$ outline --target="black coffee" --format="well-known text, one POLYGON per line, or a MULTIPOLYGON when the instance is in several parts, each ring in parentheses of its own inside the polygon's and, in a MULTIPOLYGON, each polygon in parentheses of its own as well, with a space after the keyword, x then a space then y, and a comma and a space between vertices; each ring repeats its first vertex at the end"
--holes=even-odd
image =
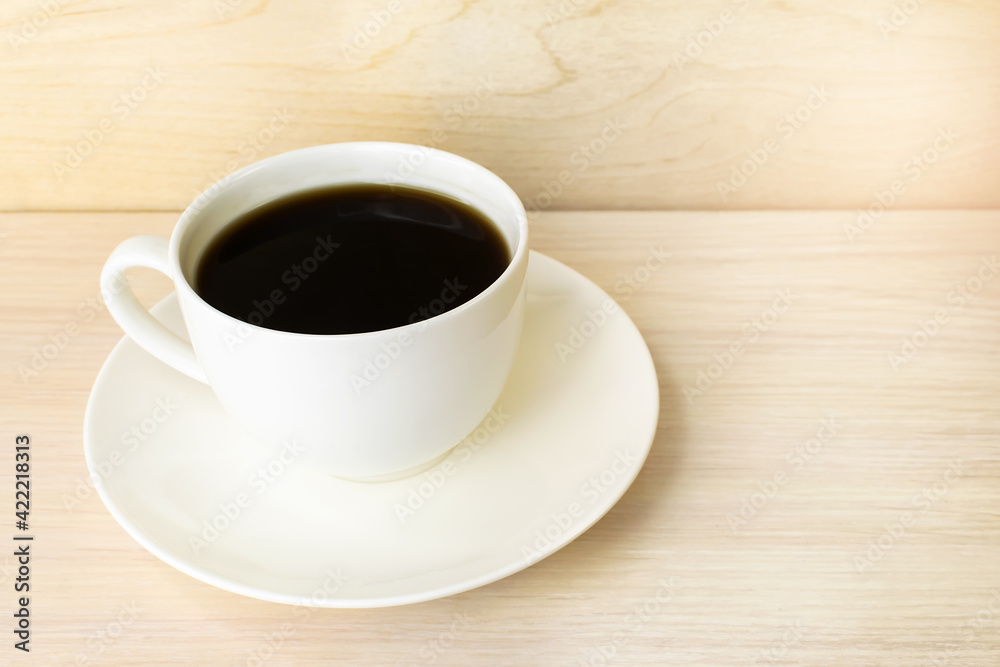
POLYGON ((419 321, 460 306, 488 288, 508 266, 511 256, 506 242, 496 226, 479 211, 457 200, 421 190, 377 185, 349 185, 307 191, 270 202, 237 218, 212 241, 197 266, 195 290, 214 307, 240 320, 275 330, 313 334, 339 334, 377 331, 419 321))

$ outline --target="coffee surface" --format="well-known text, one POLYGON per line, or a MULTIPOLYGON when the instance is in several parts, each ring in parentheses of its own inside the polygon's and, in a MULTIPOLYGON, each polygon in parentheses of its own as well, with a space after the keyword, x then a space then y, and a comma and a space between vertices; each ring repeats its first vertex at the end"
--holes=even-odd
POLYGON ((237 218, 215 237, 202 255, 196 271, 195 290, 208 304, 242 321, 275 330, 312 334, 343 334, 383 330, 419 321, 455 308, 480 294, 500 276, 511 260, 506 241, 493 222, 473 207, 445 196, 416 189, 367 184, 331 187, 298 193, 270 202, 237 218))

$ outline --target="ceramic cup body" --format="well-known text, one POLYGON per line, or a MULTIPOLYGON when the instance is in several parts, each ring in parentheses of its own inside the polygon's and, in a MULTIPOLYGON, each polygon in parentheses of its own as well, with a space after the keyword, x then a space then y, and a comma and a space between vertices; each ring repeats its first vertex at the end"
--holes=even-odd
MULTIPOLYGON (((520 338, 524 313, 524 281, 528 259, 528 226, 521 201, 500 178, 475 163, 441 151, 405 144, 366 142, 313 147, 275 156, 241 170, 207 190, 183 213, 168 243, 150 236, 128 240, 115 251, 101 275, 106 294, 128 266, 151 266, 171 275, 193 349, 158 325, 126 289, 110 299, 109 309, 130 336, 164 362, 210 385, 224 408, 259 439, 275 444, 294 440, 304 459, 324 472, 346 478, 372 480, 403 475, 447 453, 478 425, 496 402, 508 376, 520 338), (387 330, 354 334, 316 335, 283 332, 266 328, 269 308, 280 308, 280 295, 288 292, 295 283, 276 284, 271 294, 263 294, 247 324, 212 307, 193 290, 194 277, 201 254, 222 229, 244 213, 276 198, 326 185, 386 182, 425 189, 464 201, 486 214, 503 234, 513 260, 489 288, 461 306, 422 321, 387 330)), ((458 276, 442 287, 441 304, 427 303, 430 312, 440 311, 462 279, 458 276)), ((318 239, 312 264, 336 260, 336 252, 318 239)))

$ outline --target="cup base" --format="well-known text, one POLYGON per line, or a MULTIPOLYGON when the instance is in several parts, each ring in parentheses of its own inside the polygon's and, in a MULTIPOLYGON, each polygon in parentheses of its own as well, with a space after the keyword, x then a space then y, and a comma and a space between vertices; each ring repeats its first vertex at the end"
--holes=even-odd
POLYGON ((349 477, 332 474, 328 476, 338 479, 351 482, 364 483, 372 483, 393 482, 420 474, 435 466, 449 456, 455 448, 460 443, 456 443, 455 447, 450 448, 442 454, 434 458, 429 461, 407 469, 389 474, 370 477, 349 477))

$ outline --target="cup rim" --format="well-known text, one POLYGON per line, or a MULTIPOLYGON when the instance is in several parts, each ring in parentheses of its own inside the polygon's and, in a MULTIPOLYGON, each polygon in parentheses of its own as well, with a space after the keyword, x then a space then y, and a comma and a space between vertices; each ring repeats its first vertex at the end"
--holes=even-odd
MULTIPOLYGON (((252 163, 227 175, 207 188, 183 211, 169 239, 169 261, 175 288, 205 307, 231 321, 236 326, 242 325, 267 334, 306 339, 344 339, 383 336, 387 333, 402 335, 454 317, 471 308, 499 289, 501 284, 508 282, 525 261, 528 251, 528 220, 523 204, 511 187, 495 173, 474 161, 440 149, 401 142, 368 141, 323 144, 284 152, 252 163), (426 151, 480 173, 514 203, 518 232, 517 244, 505 269, 488 287, 471 299, 457 307, 422 320, 389 328, 363 332, 318 334, 286 331, 252 324, 225 313, 203 299, 189 282, 180 265, 180 242, 199 215, 229 182, 270 166, 279 160, 297 154, 341 149, 360 151, 379 149, 426 151)), ((406 186, 406 178, 396 184, 406 186)))

